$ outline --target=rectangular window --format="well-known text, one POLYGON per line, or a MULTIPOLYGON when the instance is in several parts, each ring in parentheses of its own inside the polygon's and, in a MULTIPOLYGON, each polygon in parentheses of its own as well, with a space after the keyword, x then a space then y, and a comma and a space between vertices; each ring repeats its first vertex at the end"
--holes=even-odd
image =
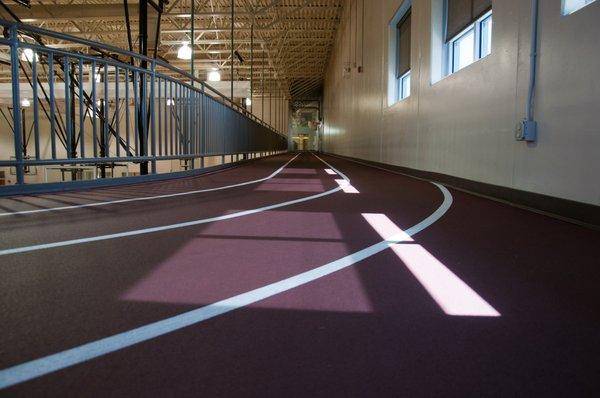
POLYGON ((491 52, 492 30, 492 19, 491 0, 447 0, 446 5, 447 15, 446 38, 448 53, 448 75, 455 72, 490 54, 491 52))
POLYGON ((473 63, 475 59, 474 56, 475 32, 472 27, 451 42, 452 62, 451 71, 454 72, 459 70, 473 63))
POLYGON ((492 0, 447 0, 446 6, 447 12, 446 42, 448 42, 477 21, 483 15, 489 12, 492 8, 492 0))
POLYGON ((398 87, 397 91, 398 95, 398 100, 406 98, 410 95, 410 79, 411 57, 411 10, 409 9, 397 24, 397 51, 396 72, 396 76, 398 87))
POLYGON ((568 15, 596 1, 597 0, 562 0, 562 14, 564 15, 568 15))
POLYGON ((409 97, 410 95, 410 89, 411 75, 410 70, 407 72, 402 76, 398 79, 398 91, 399 99, 403 99, 409 97))
POLYGON ((480 41, 480 57, 482 58, 490 54, 491 52, 492 28, 492 14, 482 19, 480 23, 481 40, 480 41))

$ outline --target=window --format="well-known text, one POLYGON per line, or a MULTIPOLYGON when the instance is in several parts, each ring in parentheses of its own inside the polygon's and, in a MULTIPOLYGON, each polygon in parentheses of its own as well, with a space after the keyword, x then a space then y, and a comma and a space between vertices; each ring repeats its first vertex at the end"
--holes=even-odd
POLYGON ((491 0, 446 0, 446 38, 448 57, 447 66, 447 73, 451 74, 490 54, 491 52, 492 28, 492 4, 491 0))
POLYGON ((397 52, 396 69, 397 91, 397 99, 400 100, 406 98, 410 95, 411 61, 411 10, 409 9, 404 15, 397 25, 397 52))
POLYGON ((387 68, 387 105, 391 106, 401 100, 410 96, 411 86, 411 12, 412 0, 403 0, 391 19, 390 20, 387 27, 388 35, 386 58, 387 68))
POLYGON ((568 15, 592 3, 597 0, 562 0, 562 14, 564 15, 568 15))

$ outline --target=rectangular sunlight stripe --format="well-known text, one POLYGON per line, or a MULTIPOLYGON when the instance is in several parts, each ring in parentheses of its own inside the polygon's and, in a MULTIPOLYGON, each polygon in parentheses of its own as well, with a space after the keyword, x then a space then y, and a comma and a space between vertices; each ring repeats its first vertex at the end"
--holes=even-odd
POLYGON ((390 247, 428 292, 446 314, 456 316, 477 316, 496 317, 501 315, 496 310, 455 274, 419 244, 413 243, 412 239, 403 239, 404 232, 399 228, 386 216, 382 214, 362 214, 379 235, 390 242, 390 247))
POLYGON ((355 194, 360 193, 358 190, 348 183, 349 182, 343 179, 337 179, 335 180, 345 193, 351 193, 355 194))

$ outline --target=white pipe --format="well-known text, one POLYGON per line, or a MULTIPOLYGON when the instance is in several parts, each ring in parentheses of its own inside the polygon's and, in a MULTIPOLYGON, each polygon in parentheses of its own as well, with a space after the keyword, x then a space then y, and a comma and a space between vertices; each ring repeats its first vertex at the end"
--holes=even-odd
POLYGON ((526 121, 533 121, 534 89, 535 91, 537 64, 537 46, 538 36, 537 32, 538 20, 538 0, 532 0, 531 15, 531 39, 530 62, 529 89, 528 87, 528 98, 526 106, 526 121))

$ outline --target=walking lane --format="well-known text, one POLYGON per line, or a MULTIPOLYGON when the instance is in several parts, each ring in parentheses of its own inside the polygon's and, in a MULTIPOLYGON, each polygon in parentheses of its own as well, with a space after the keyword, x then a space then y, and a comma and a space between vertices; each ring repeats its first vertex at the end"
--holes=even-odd
POLYGON ((105 205, 98 202, 122 200, 132 201, 139 198, 166 195, 180 195, 198 190, 209 189, 251 181, 266 177, 270 174, 270 168, 276 169, 280 161, 282 165, 294 157, 290 154, 281 154, 264 158, 260 158, 228 168, 199 175, 158 181, 132 183, 116 186, 81 189, 62 192, 31 195, 24 195, 8 197, 0 197, 0 218, 44 213, 48 211, 65 208, 62 212, 76 206, 105 205))
MULTIPOLYGON (((17 395, 29 396, 43 393, 77 391, 91 396, 140 394, 194 396, 200 392, 211 395, 254 395, 329 396, 333 394, 425 396, 483 394, 492 390, 504 395, 519 393, 537 394, 563 392, 584 394, 593 390, 594 371, 585 364, 593 361, 597 338, 598 273, 594 266, 599 238, 597 232, 453 190, 454 206, 434 225, 415 236, 415 244, 422 246, 496 307, 503 316, 495 318, 454 317, 445 315, 393 251, 387 250, 332 275, 211 320, 26 383, 9 390, 17 395), (520 236, 527 232, 540 237, 536 243, 522 246, 520 236)), ((124 303, 133 304, 121 316, 141 319, 144 313, 156 316, 165 308, 182 311, 274 280, 343 254, 352 253, 381 239, 363 219, 361 213, 384 214, 403 230, 417 222, 441 200, 432 185, 325 156, 326 160, 349 176, 360 194, 337 194, 287 208, 203 227, 198 235, 206 247, 196 241, 119 292, 120 303, 102 303, 97 313, 108 314, 124 303), (202 255, 210 251, 216 254, 204 263, 202 255)), ((108 316, 104 323, 124 321, 108 316)), ((103 326, 89 319, 97 329, 103 326)))
MULTIPOLYGON (((4 237, 0 250, 6 249, 83 238, 191 221, 223 215, 233 210, 247 210, 300 198, 338 186, 325 172, 306 176, 290 173, 291 169, 302 169, 303 165, 321 164, 319 160, 310 155, 306 154, 298 157, 272 179, 258 183, 234 188, 191 195, 89 208, 84 208, 31 215, 0 218, 0 232, 4 237), (276 190, 272 184, 278 185, 276 190)), ((271 163, 268 168, 262 167, 258 174, 262 177, 267 176, 286 162, 279 159, 275 164, 271 163)), ((243 168, 253 168, 252 164, 243 168)), ((213 185, 223 186, 222 182, 213 185)))
MULTIPOLYGON (((357 196, 339 193, 335 201, 327 201, 327 197, 312 202, 295 205, 288 208, 213 224, 199 229, 200 233, 196 236, 185 231, 174 231, 158 236, 149 235, 148 243, 138 238, 124 251, 107 250, 101 242, 91 244, 84 250, 79 246, 50 250, 44 254, 47 264, 39 265, 30 254, 14 256, 18 261, 12 269, 4 269, 12 278, 6 285, 11 290, 9 307, 14 311, 2 311, 19 332, 5 346, 11 348, 11 355, 3 356, 13 363, 102 337, 164 316, 165 312, 173 314, 272 282, 336 259, 380 240, 359 214, 345 207, 356 200, 357 196), (84 262, 77 261, 84 256, 91 260, 84 262), (47 278, 38 278, 40 269, 47 278), (185 247, 170 242, 186 242, 185 247), (25 293, 38 290, 34 297, 25 293)), ((406 190, 420 189, 433 200, 426 212, 419 214, 424 208, 421 203, 404 203, 401 220, 407 224, 419 222, 440 203, 440 194, 434 186, 409 180, 404 187, 391 183, 387 205, 395 207, 406 190)), ((363 202, 367 210, 376 211, 387 203, 375 193, 364 195, 363 202)), ((324 171, 322 163, 318 168, 294 168, 293 175, 304 175, 324 171)))

